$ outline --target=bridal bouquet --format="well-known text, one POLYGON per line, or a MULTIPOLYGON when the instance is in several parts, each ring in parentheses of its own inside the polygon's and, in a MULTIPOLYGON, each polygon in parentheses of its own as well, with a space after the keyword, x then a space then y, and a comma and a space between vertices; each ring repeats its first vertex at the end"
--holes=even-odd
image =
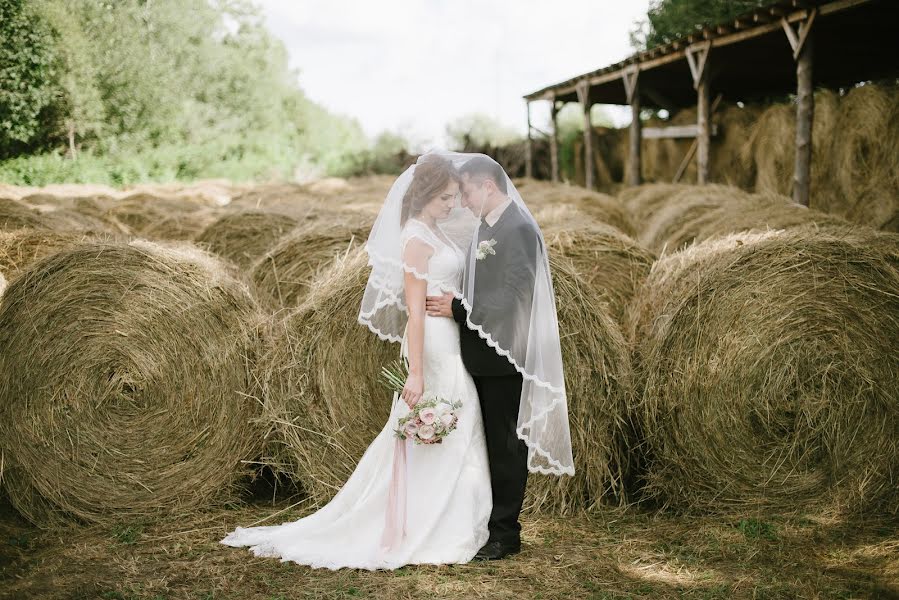
MULTIPOLYGON (((434 394, 426 394, 410 411, 407 415, 398 419, 398 427, 394 430, 397 438, 404 439, 411 437, 415 444, 430 444, 441 443, 444 438, 455 429, 458 419, 457 411, 462 405, 461 401, 450 402, 434 394)), ((400 393, 405 385, 405 364, 400 360, 382 368, 382 377, 389 388, 396 393, 400 393)))

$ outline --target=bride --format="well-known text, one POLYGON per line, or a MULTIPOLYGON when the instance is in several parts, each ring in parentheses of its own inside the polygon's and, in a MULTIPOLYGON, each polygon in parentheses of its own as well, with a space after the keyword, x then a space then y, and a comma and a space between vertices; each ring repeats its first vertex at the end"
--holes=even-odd
MULTIPOLYGON (((484 423, 483 402, 461 355, 460 330, 474 331, 522 375, 519 416, 510 415, 509 442, 497 440, 499 452, 511 452, 517 441, 525 447, 527 471, 573 475, 573 467, 561 355, 551 278, 541 235, 538 249, 520 251, 515 224, 502 232, 482 203, 470 199, 459 202, 472 183, 459 170, 471 158, 492 160, 482 155, 429 151, 394 181, 365 246, 372 269, 363 296, 358 320, 381 339, 398 342, 409 372, 401 392, 394 394, 389 419, 364 453, 351 476, 328 503, 310 516, 272 526, 238 527, 219 542, 231 546, 248 546, 256 556, 276 557, 316 568, 396 569, 404 565, 462 563, 484 558, 495 526, 494 502, 484 423), (419 401, 435 397, 458 404, 456 426, 438 443, 420 444, 398 436, 398 423, 419 401), (426 300, 447 294, 461 301, 468 316, 459 321, 426 311, 426 300), (531 273, 534 288, 521 295, 521 282, 490 269, 519 268, 531 273), (490 268, 484 258, 499 251, 507 254, 490 268), (523 298, 528 302, 509 305, 509 298, 523 298), (496 239, 479 240, 486 233, 496 239)), ((519 218, 537 227, 507 175, 498 167, 519 218)))

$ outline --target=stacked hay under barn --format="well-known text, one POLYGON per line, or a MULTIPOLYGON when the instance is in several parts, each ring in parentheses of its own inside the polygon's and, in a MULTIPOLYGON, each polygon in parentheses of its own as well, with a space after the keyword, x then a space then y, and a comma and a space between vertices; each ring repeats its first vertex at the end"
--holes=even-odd
POLYGON ((260 315, 245 285, 238 283, 222 261, 191 246, 163 245, 140 240, 129 243, 85 243, 40 260, 8 287, 0 305, 0 423, 0 448, 3 458, 3 484, 12 503, 22 515, 42 527, 73 522, 110 523, 123 518, 192 513, 197 506, 233 499, 242 471, 241 461, 255 457, 263 438, 252 420, 257 413, 250 368, 255 359, 260 315))
MULTIPOLYGON (((815 107, 813 120, 810 207, 845 218, 850 221, 889 231, 899 231, 899 156, 895 141, 899 136, 899 90, 893 85, 868 83, 854 87, 842 93, 821 89, 815 92, 815 107)), ((724 102, 711 117, 718 126, 718 134, 710 139, 709 180, 753 191, 790 196, 795 163, 795 106, 789 103, 735 105, 724 102)), ((693 142, 689 139, 643 139, 641 167, 643 180, 648 183, 672 182, 678 168, 693 142)), ((605 174, 608 165, 624 164, 627 154, 627 129, 607 130, 598 127, 595 139, 617 142, 595 144, 594 157, 598 189, 615 190, 624 179, 625 167, 619 168, 620 174, 609 181, 605 174)), ((644 123, 645 127, 696 123, 696 108, 688 106, 665 120, 653 118, 644 123)), ((696 182, 696 157, 687 166, 680 181, 687 184, 696 182)), ((580 166, 576 180, 583 186, 582 143, 576 140, 575 151, 580 166)))
MULTIPOLYGON (((367 256, 360 248, 337 262, 319 277, 304 304, 275 325, 262 376, 267 420, 273 429, 268 455, 272 468, 298 480, 318 505, 328 501, 351 473, 367 446, 384 426, 389 411, 390 395, 377 379, 381 367, 399 356, 399 346, 382 341, 356 321, 368 273, 367 256)), ((531 509, 570 512, 591 508, 604 500, 621 501, 624 496, 622 485, 628 465, 624 409, 630 384, 629 354, 618 326, 593 297, 570 262, 558 257, 552 264, 562 340, 576 468, 575 478, 534 476, 528 488, 527 504, 531 509)))
POLYGON ((839 513, 896 511, 899 485, 899 380, 894 359, 899 353, 899 236, 875 232, 865 227, 798 228, 711 238, 658 260, 631 307, 628 334, 634 345, 637 387, 632 412, 642 444, 644 495, 672 509, 712 511, 767 509, 782 511, 806 510, 839 513))

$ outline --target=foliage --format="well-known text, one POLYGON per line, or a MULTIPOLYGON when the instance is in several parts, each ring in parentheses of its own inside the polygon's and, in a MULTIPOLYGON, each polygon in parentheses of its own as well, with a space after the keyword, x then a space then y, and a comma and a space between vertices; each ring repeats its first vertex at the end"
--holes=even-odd
POLYGON ((49 104, 52 98, 52 92, 46 80, 52 76, 52 59, 49 49, 50 41, 42 30, 34 24, 33 16, 25 0, 0 0, 0 56, 0 159, 6 151, 19 149, 30 140, 40 128, 39 115, 42 109, 49 104))
POLYGON ((356 120, 333 114, 308 99, 299 87, 299 72, 289 67, 285 46, 267 31, 259 8, 250 0, 120 0, 0 0, 0 105, 0 174, 5 182, 34 184, 53 181, 89 181, 117 183, 208 177, 248 178, 289 177, 299 168, 321 174, 347 170, 354 163, 347 158, 371 146, 356 120), (62 161, 61 154, 77 160, 62 161))
POLYGON ((481 147, 486 146, 504 146, 521 138, 520 134, 512 128, 483 113, 472 113, 463 116, 448 124, 446 128, 446 134, 450 142, 450 147, 461 150, 472 145, 481 147))
POLYGON ((630 33, 631 45, 637 50, 645 50, 685 36, 704 25, 714 24, 731 19, 760 6, 769 4, 770 0, 651 0, 646 18, 638 21, 630 33))

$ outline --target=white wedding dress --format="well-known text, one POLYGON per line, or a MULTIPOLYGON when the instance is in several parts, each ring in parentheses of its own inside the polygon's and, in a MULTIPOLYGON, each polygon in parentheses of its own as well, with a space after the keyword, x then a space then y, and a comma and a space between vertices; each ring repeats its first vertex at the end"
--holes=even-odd
MULTIPOLYGON (((441 564, 469 562, 488 539, 488 522, 492 507, 492 494, 481 410, 474 382, 461 361, 458 325, 452 318, 425 316, 423 375, 425 393, 433 392, 445 398, 462 401, 457 426, 440 444, 420 445, 404 440, 406 457, 405 536, 399 544, 385 552, 381 545, 397 439, 394 433, 398 419, 410 411, 403 399, 395 400, 389 418, 361 458, 354 472, 328 504, 307 517, 273 526, 238 527, 219 542, 231 546, 249 546, 256 556, 276 557, 316 568, 394 569, 407 564, 441 564)), ((414 235, 436 248, 428 263, 429 279, 427 294, 441 295, 440 282, 459 290, 465 254, 444 234, 445 241, 421 221, 408 219, 402 238, 414 235)), ((405 332, 400 352, 407 357, 405 332)))

